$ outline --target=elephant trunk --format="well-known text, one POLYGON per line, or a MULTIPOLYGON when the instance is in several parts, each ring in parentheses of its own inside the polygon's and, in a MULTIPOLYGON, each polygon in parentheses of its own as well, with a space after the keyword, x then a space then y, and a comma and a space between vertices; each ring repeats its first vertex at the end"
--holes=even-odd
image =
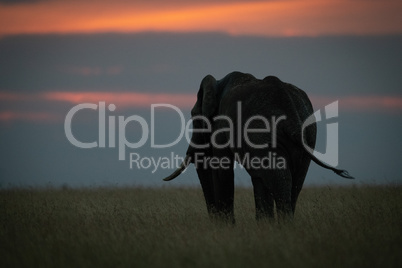
POLYGON ((190 157, 191 156, 187 155, 184 160, 180 165, 180 167, 169 176, 163 179, 165 181, 169 181, 175 179, 177 177, 185 170, 189 163, 190 157))

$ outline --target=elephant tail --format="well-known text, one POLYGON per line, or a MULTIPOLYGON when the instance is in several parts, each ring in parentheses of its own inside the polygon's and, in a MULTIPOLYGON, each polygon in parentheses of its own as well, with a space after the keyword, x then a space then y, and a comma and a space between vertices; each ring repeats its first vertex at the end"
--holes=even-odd
POLYGON ((345 178, 350 179, 354 179, 354 177, 349 174, 348 171, 344 170, 338 169, 325 163, 316 157, 313 153, 313 149, 305 145, 309 144, 305 139, 307 138, 300 134, 300 132, 294 131, 292 137, 294 141, 300 145, 303 150, 307 153, 311 160, 313 161, 320 166, 326 169, 332 170, 334 172, 338 175, 345 178))
MULTIPOLYGON (((313 149, 308 147, 304 145, 307 144, 305 140, 305 143, 300 145, 303 149, 309 156, 311 160, 312 160, 317 164, 322 167, 333 171, 338 175, 345 178, 350 179, 354 179, 354 177, 349 174, 348 171, 344 170, 338 169, 323 162, 316 157, 313 153, 313 149)), ((304 139, 303 135, 299 140, 303 141, 304 139)))
POLYGON ((349 174, 348 171, 335 168, 326 164, 320 160, 312 153, 303 146, 302 147, 304 148, 305 152, 309 154, 310 157, 315 163, 324 168, 329 169, 333 171, 338 175, 345 178, 350 179, 354 179, 354 177, 349 174))
MULTIPOLYGON (((316 157, 313 153, 313 149, 308 147, 304 145, 308 143, 304 143, 303 145, 303 142, 297 142, 299 145, 304 151, 312 161, 313 161, 318 165, 326 169, 332 170, 334 172, 338 175, 344 178, 350 179, 354 179, 354 177, 350 175, 348 171, 340 169, 338 169, 325 163, 316 157)), ((296 142, 297 140, 302 141, 303 138, 298 135, 295 135, 293 140, 296 142), (294 138, 297 137, 299 138, 294 138)))
MULTIPOLYGON (((299 144, 304 151, 309 155, 310 159, 323 168, 331 170, 341 177, 349 179, 354 179, 354 177, 349 174, 348 171, 344 170, 338 169, 325 163, 316 157, 313 153, 313 149, 306 145, 311 145, 315 144, 315 139, 308 142, 305 135, 303 135, 304 125, 301 127, 302 131, 301 132, 296 130, 294 126, 298 124, 295 123, 293 124, 288 125, 288 129, 289 133, 292 133, 291 137, 295 142, 299 144)), ((315 128, 315 124, 310 123, 306 125, 308 126, 311 125, 315 128)), ((309 119, 307 119, 303 121, 308 123, 309 119)), ((316 133, 316 128, 312 130, 316 133)), ((311 118, 315 120, 315 116, 311 118)), ((316 121, 311 121, 314 122, 316 121)))

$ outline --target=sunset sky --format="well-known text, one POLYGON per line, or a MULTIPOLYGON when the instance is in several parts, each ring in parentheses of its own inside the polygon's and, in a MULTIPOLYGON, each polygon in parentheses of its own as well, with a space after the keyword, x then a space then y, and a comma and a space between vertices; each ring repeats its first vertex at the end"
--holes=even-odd
POLYGON ((0 12, 0 35, 37 33, 84 33, 117 32, 131 33, 149 31, 188 32, 220 32, 235 35, 280 36, 356 35, 373 35, 396 34, 402 33, 402 2, 397 0, 374 0, 370 1, 362 0, 328 0, 240 1, 233 0, 203 1, 186 1, 182 0, 172 1, 153 0, 149 1, 135 1, 119 0, 115 1, 71 0, 48 0, 28 1, 1 1, 0 12))
MULTIPOLYGON (((200 81, 207 74, 212 74, 218 79, 235 70, 251 73, 259 78, 274 74, 284 81, 292 83, 306 91, 317 110, 338 99, 340 108, 341 156, 340 164, 365 178, 369 177, 376 181, 384 179, 401 182, 400 166, 395 159, 401 159, 401 141, 390 142, 402 132, 402 48, 402 0, 294 0, 274 1, 198 0, 151 1, 105 0, 0 0, 0 163, 0 188, 9 185, 42 185, 46 184, 99 185, 116 183, 153 185, 159 183, 158 176, 163 177, 167 171, 162 171, 155 176, 144 171, 128 170, 127 163, 118 162, 116 151, 79 151, 66 141, 63 126, 65 116, 72 107, 80 103, 114 103, 117 108, 113 116, 139 114, 149 119, 149 106, 154 103, 169 103, 182 109, 187 117, 194 102, 200 81), (375 166, 373 158, 365 151, 369 143, 373 154, 390 155, 390 159, 381 158, 375 166), (146 178, 138 183, 131 178, 138 176, 146 178), (362 159, 353 164, 362 155, 362 159)), ((88 112, 74 127, 83 139, 93 140, 97 130, 97 114, 88 112)), ((173 112, 164 112, 159 124, 165 132, 159 139, 171 140, 177 133, 173 129, 177 122, 173 112)), ((143 154, 162 155, 172 152, 183 154, 186 144, 162 152, 142 147, 143 154)), ((313 167, 312 177, 333 176, 327 171, 313 167)), ((320 135, 325 142, 325 124, 320 135)))

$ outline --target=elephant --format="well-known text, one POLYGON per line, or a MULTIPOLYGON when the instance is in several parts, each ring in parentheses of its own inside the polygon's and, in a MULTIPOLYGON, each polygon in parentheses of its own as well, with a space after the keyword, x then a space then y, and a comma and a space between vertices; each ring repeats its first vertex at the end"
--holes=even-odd
POLYGON ((202 81, 197 96, 197 100, 191 111, 193 130, 191 141, 184 159, 179 168, 163 180, 169 181, 180 175, 190 163, 194 164, 203 191, 208 213, 212 217, 234 223, 234 161, 240 162, 251 177, 253 188, 256 213, 256 219, 275 219, 274 206, 279 219, 293 219, 297 200, 305 179, 311 160, 323 167, 332 170, 341 177, 352 179, 346 170, 337 169, 322 162, 313 155, 316 139, 316 125, 315 120, 303 130, 303 122, 313 114, 313 107, 306 93, 294 85, 283 82, 275 76, 268 76, 261 80, 250 74, 233 71, 220 80, 216 80, 212 75, 207 75, 202 81), (307 145, 311 150, 306 149, 303 143, 307 145))

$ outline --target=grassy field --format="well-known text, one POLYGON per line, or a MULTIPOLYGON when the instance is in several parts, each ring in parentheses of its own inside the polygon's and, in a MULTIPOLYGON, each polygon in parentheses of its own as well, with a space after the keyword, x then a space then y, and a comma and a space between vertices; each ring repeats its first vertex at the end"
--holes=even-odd
POLYGON ((200 189, 94 189, 0 190, 0 267, 192 267, 363 267, 402 267, 402 187, 387 187, 325 188, 307 188, 302 191, 297 207, 294 223, 284 225, 266 222, 257 223, 254 218, 254 203, 251 189, 237 189, 235 199, 236 226, 210 223, 200 189))

